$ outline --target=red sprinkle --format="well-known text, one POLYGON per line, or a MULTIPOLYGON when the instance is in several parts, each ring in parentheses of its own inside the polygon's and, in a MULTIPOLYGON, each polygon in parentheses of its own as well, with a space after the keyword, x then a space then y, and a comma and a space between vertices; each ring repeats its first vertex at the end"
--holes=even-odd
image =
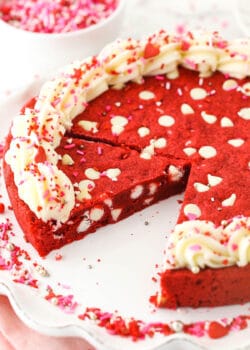
POLYGON ((154 45, 153 44, 149 42, 149 44, 148 42, 145 48, 144 54, 144 58, 147 59, 157 56, 160 52, 160 50, 158 46, 154 45))
POLYGON ((5 205, 4 204, 0 202, 0 214, 3 214, 5 210, 5 205))
POLYGON ((229 328, 228 326, 224 326, 221 324, 215 321, 214 321, 209 324, 208 333, 209 337, 215 339, 220 338, 228 334, 229 330, 229 328))
POLYGON ((62 0, 58 1, 44 0, 10 0, 0 2, 0 19, 18 28, 32 32, 49 33, 57 33, 70 32, 86 28, 99 22, 110 16, 118 6, 118 0, 62 0))

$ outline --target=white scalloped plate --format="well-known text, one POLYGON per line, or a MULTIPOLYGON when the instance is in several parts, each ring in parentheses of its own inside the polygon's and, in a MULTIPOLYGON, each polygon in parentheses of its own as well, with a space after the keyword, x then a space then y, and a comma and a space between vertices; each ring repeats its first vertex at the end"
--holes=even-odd
MULTIPOLYGON (((93 321, 82 321, 76 316, 83 312, 86 307, 99 307, 103 310, 110 312, 117 310, 124 317, 133 317, 148 322, 168 322, 172 320, 180 320, 184 322, 214 320, 224 317, 232 317, 243 314, 249 314, 249 305, 202 309, 194 310, 186 307, 175 311, 165 310, 154 310, 148 299, 157 290, 157 283, 153 282, 152 278, 157 273, 155 265, 161 263, 167 233, 173 228, 178 214, 179 206, 177 202, 183 196, 175 196, 151 207, 117 224, 100 229, 96 234, 90 235, 83 240, 69 245, 59 251, 50 253, 45 259, 40 259, 33 248, 23 240, 23 235, 15 220, 12 212, 8 210, 5 215, 10 218, 14 225, 13 231, 17 234, 13 239, 13 243, 25 249, 31 256, 31 262, 25 261, 28 269, 32 269, 31 263, 35 261, 44 266, 49 271, 50 277, 43 277, 33 271, 39 282, 39 289, 35 289, 25 285, 13 283, 10 272, 0 270, 0 293, 7 295, 15 311, 25 324, 42 333, 64 337, 69 336, 76 336, 84 338, 99 350, 161 350, 174 348, 178 344, 186 349, 195 349, 199 348, 212 349, 243 349, 250 346, 250 329, 231 333, 227 336, 218 340, 212 340, 206 337, 198 338, 185 335, 179 333, 168 337, 158 335, 151 339, 136 342, 108 334, 105 330, 96 326, 93 321), (67 314, 44 299, 46 285, 52 286, 59 294, 73 294, 76 301, 80 304, 74 314, 67 314), (56 253, 60 253, 63 257, 60 261, 55 260, 56 253)), ((6 135, 12 118, 22 103, 37 91, 38 82, 26 90, 8 99, 0 105, 0 141, 6 135)), ((4 195, 4 202, 8 203, 2 176, 0 182, 0 193, 4 195)))

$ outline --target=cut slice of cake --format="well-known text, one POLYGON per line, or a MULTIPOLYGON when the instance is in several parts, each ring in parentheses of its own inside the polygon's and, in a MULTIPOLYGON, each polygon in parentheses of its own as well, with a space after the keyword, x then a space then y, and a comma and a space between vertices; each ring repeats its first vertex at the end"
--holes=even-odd
MULTIPOLYGON (((19 196, 18 191, 29 192, 36 200, 37 212, 42 211, 41 203, 45 202, 49 210, 59 198, 54 197, 53 186, 57 186, 53 179, 53 167, 45 178, 41 173, 40 168, 43 161, 44 151, 37 149, 36 162, 32 164, 31 170, 33 178, 39 178, 40 188, 35 190, 31 181, 24 181, 19 184, 19 188, 15 185, 12 172, 9 166, 5 163, 4 167, 6 183, 8 191, 16 217, 25 234, 25 238, 35 247, 42 257, 52 250, 74 241, 81 239, 87 234, 95 231, 99 227, 116 222, 158 201, 183 191, 186 185, 190 163, 183 161, 174 160, 164 157, 154 157, 150 160, 141 159, 138 152, 124 147, 115 147, 99 142, 93 142, 72 138, 64 137, 56 151, 59 156, 58 167, 59 171, 64 173, 73 185, 76 202, 67 221, 59 223, 52 219, 45 222, 35 215, 19 196)), ((63 191, 68 191, 67 186, 58 194, 68 200, 63 191)))

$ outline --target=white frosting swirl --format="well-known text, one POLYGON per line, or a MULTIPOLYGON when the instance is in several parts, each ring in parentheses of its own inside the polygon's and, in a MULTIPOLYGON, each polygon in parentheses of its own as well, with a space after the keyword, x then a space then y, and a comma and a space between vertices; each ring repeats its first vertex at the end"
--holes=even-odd
MULTIPOLYGON (((250 42, 245 40, 229 43, 220 39, 217 34, 195 35, 189 34, 184 37, 169 36, 163 30, 142 41, 129 40, 120 40, 107 46, 97 57, 91 57, 68 66, 59 77, 45 84, 41 90, 36 103, 34 109, 25 108, 24 115, 18 115, 13 122, 11 132, 13 138, 5 158, 13 172, 19 195, 35 214, 39 218, 45 222, 52 220, 59 222, 65 222, 69 219, 71 210, 75 207, 75 198, 72 183, 57 167, 59 157, 54 150, 60 143, 65 131, 71 128, 72 120, 85 109, 87 102, 93 99, 107 90, 109 86, 121 87, 128 81, 142 82, 144 75, 171 74, 176 74, 179 63, 187 68, 197 70, 203 76, 217 70, 235 77, 243 78, 250 75, 250 42), (36 159, 39 149, 44 150, 46 157, 46 161, 40 161, 36 159), (153 45, 154 52, 150 55, 146 54, 149 43, 153 45)), ((216 235, 212 238, 202 238, 202 228, 203 222, 195 221, 195 225, 199 225, 200 235, 193 234, 188 239, 188 243, 182 241, 182 245, 178 245, 178 256, 185 255, 188 247, 196 241, 203 246, 204 257, 189 252, 187 257, 179 262, 180 266, 184 265, 205 267, 208 260, 211 267, 221 264, 220 252, 225 255, 225 247, 218 245, 219 239, 216 235), (218 250, 219 254, 213 255, 213 248, 218 250)), ((247 241, 244 237, 237 263, 245 264, 248 247, 247 241)), ((188 227, 193 224, 184 223, 183 229, 188 227)), ((232 253, 228 263, 233 263, 232 253)), ((212 232, 218 231, 211 228, 212 232)), ((180 229, 179 224, 176 230, 180 229)))
POLYGON ((210 267, 215 268, 237 264, 239 266, 246 266, 250 261, 250 218, 246 217, 239 218, 235 217, 225 225, 216 227, 212 222, 199 220, 186 221, 176 226, 168 241, 167 252, 167 268, 181 268, 186 267, 190 269, 194 272, 198 272, 200 268, 210 267))
POLYGON ((227 74, 231 77, 234 77, 240 79, 244 78, 250 75, 250 39, 239 39, 228 43, 226 49, 220 51, 218 65, 217 69, 223 73, 227 74))

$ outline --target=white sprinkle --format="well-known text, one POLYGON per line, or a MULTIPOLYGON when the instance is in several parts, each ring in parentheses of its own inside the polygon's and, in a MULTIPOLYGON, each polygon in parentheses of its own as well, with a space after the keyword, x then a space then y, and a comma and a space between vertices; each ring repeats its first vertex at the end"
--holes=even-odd
POLYGON ((204 111, 202 111, 201 114, 202 117, 205 122, 209 124, 213 124, 217 121, 217 117, 215 115, 209 114, 208 114, 204 111))
POLYGON ((197 100, 204 99, 207 95, 207 93, 205 89, 201 88, 193 88, 192 90, 191 88, 190 95, 193 100, 197 100))
POLYGON ((158 121, 159 125, 160 125, 164 127, 171 127, 173 124, 174 126, 175 120, 172 116, 166 115, 162 115, 164 116, 159 117, 158 121))
POLYGON ((209 190, 209 186, 203 184, 198 182, 195 182, 194 184, 194 188, 198 191, 196 192, 205 192, 209 190))
POLYGON ((194 112, 193 108, 188 104, 187 103, 183 103, 181 106, 181 110, 182 114, 186 115, 191 114, 195 113, 194 112))
POLYGON ((203 78, 199 78, 199 84, 198 82, 199 86, 202 86, 204 82, 204 79, 203 78))
POLYGON ((243 145, 245 141, 242 139, 238 138, 236 139, 232 139, 227 141, 228 143, 229 144, 235 147, 239 147, 243 145))
POLYGON ((199 149, 198 154, 199 152, 200 156, 206 159, 212 158, 212 157, 216 156, 217 152, 215 148, 211 146, 203 146, 199 149))
POLYGON ((233 127, 234 125, 234 124, 231 119, 230 119, 227 117, 223 117, 220 122, 221 127, 233 127))
POLYGON ((181 96, 183 95, 182 89, 180 88, 178 88, 177 91, 178 95, 181 96))
POLYGON ((216 186, 222 182, 222 178, 217 176, 214 176, 210 174, 208 174, 208 183, 211 187, 216 186))
POLYGON ((165 88, 167 89, 165 90, 170 90, 171 88, 171 83, 170 82, 166 82, 165 88))
POLYGON ((233 193, 232 195, 223 201, 222 202, 222 206, 226 207, 231 206, 233 206, 235 202, 236 198, 236 194, 233 193))
POLYGON ((239 116, 245 120, 250 120, 250 108, 248 107, 244 107, 246 108, 242 108, 238 113, 239 116))
POLYGON ((144 137, 150 134, 150 129, 146 127, 141 127, 137 130, 137 134, 138 133, 140 137, 144 137))
POLYGON ((177 333, 182 332, 183 328, 183 323, 180 321, 174 321, 171 323, 171 327, 173 331, 177 333))
POLYGON ((187 204, 184 208, 184 214, 189 218, 191 215, 194 219, 200 217, 201 215, 201 211, 199 207, 197 205, 193 204, 187 204))
POLYGON ((121 105, 121 102, 115 102, 115 106, 118 107, 122 106, 121 105))
POLYGON ((150 91, 144 90, 145 91, 141 91, 139 94, 139 98, 143 100, 148 100, 152 99, 156 97, 154 93, 150 91))

